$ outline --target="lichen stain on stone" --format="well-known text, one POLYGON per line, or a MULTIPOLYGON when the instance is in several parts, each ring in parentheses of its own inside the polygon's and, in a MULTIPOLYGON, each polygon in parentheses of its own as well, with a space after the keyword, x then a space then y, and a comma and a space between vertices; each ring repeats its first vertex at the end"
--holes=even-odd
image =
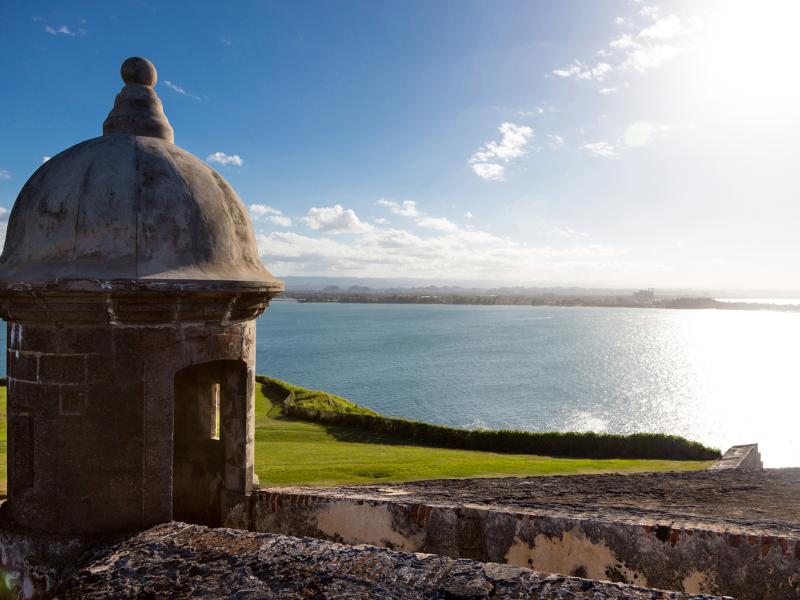
POLYGON ((505 559, 508 564, 534 569, 538 571, 567 574, 578 572, 591 579, 612 580, 624 583, 635 583, 636 585, 647 586, 647 579, 625 566, 605 544, 594 543, 585 537, 577 527, 566 532, 559 538, 538 534, 531 545, 524 539, 516 537, 507 552, 505 559))
POLYGON ((316 516, 317 526, 320 532, 332 539, 339 540, 348 544, 379 544, 392 549, 413 552, 421 549, 424 541, 424 535, 407 536, 400 533, 393 528, 393 517, 387 505, 356 505, 344 503, 331 503, 320 509, 316 516))

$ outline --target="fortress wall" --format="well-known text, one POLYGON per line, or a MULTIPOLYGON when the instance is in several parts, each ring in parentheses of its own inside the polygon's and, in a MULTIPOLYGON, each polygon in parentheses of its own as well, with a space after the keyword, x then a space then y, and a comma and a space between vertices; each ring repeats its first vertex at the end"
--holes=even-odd
POLYGON ((306 492, 298 488, 287 490, 259 490, 252 495, 250 525, 251 530, 317 538, 351 544, 370 544, 407 552, 424 552, 488 562, 504 563, 541 571, 692 593, 731 595, 741 600, 771 598, 800 598, 800 536, 738 526, 722 527, 691 519, 669 520, 599 518, 595 515, 569 515, 557 510, 523 510, 505 507, 467 504, 422 503, 404 497, 399 487, 394 498, 389 487, 381 497, 315 489, 306 492))
POLYGON ((33 599, 46 598, 85 600, 113 598, 226 598, 235 593, 238 598, 346 598, 356 600, 388 599, 419 600, 438 598, 481 600, 515 598, 594 600, 712 600, 710 596, 690 596, 626 585, 541 573, 508 565, 488 564, 428 554, 402 553, 372 546, 355 547, 318 540, 191 525, 172 522, 121 538, 77 546, 51 536, 36 539, 22 533, 9 534, 0 522, 0 548, 7 576, 2 580, 8 587, 0 597, 33 599), (62 554, 73 559, 53 567, 62 554), (13 555, 15 573, 6 562, 13 555), (79 555, 74 551, 81 546, 85 551, 79 555), (40 552, 52 543, 45 555, 40 552))

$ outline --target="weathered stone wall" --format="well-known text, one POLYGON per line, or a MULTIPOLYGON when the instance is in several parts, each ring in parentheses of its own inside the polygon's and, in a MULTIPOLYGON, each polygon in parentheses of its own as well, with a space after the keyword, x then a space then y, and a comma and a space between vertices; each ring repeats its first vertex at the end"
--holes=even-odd
MULTIPOLYGON (((727 594, 741 599, 800 598, 800 523, 792 524, 796 512, 786 504, 788 525, 767 522, 765 507, 751 504, 749 520, 731 518, 735 511, 716 519, 667 504, 656 508, 643 488, 638 503, 652 510, 604 511, 591 504, 582 504, 579 492, 569 501, 571 478, 552 478, 495 480, 482 490, 489 495, 484 504, 477 504, 471 496, 459 497, 471 483, 435 482, 435 495, 449 496, 449 501, 428 496, 414 485, 377 488, 258 490, 252 497, 250 527, 254 530, 313 537, 351 544, 369 543, 406 552, 429 552, 451 557, 510 564, 545 571, 693 593, 727 594), (531 486, 538 480, 549 487, 549 496, 557 497, 560 479, 566 495, 559 505, 552 502, 535 507, 514 505, 517 500, 532 496, 531 486), (498 481, 512 481, 504 488, 498 481)), ((720 500, 737 488, 734 478, 715 474, 720 500)), ((685 485, 693 480, 663 474, 663 485, 685 485)), ((739 486, 755 488, 755 493, 771 494, 769 486, 746 481, 739 486)), ((607 502, 627 503, 631 494, 616 498, 612 489, 607 490, 607 502)), ((652 486, 659 476, 653 474, 638 481, 652 486)), ((771 490, 780 504, 780 493, 793 493, 789 490, 771 490)), ((605 488, 602 479, 596 478, 596 487, 605 488)), ((636 475, 629 484, 635 489, 636 475)))
POLYGON ((59 588, 59 598, 84 600, 109 597, 240 598, 400 599, 404 600, 518 598, 545 600, 567 599, 685 600, 688 596, 635 587, 539 573, 530 570, 424 554, 400 553, 368 546, 353 547, 316 540, 176 524, 157 527, 115 545, 100 548, 63 581, 59 588))
POLYGON ((244 388, 236 396, 243 405, 225 415, 230 434, 226 440, 223 504, 229 508, 241 504, 252 485, 253 472, 255 331, 252 322, 229 324, 191 323, 159 325, 129 325, 102 323, 39 324, 11 322, 8 329, 9 516, 26 527, 54 532, 81 532, 139 529, 172 519, 173 402, 175 374, 183 367, 217 361, 236 361, 245 365, 244 388))

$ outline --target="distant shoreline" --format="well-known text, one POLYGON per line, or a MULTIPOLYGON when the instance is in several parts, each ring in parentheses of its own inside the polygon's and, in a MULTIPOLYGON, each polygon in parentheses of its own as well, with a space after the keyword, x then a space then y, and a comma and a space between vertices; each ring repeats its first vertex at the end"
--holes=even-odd
POLYGON ((645 302, 638 302, 630 297, 618 296, 538 296, 483 294, 424 294, 393 292, 332 293, 319 291, 289 291, 282 295, 281 299, 305 303, 382 304, 468 305, 483 306, 509 305, 514 306, 593 307, 614 308, 706 309, 787 312, 800 312, 800 305, 752 302, 722 301, 705 297, 685 297, 665 299, 657 299, 645 302))

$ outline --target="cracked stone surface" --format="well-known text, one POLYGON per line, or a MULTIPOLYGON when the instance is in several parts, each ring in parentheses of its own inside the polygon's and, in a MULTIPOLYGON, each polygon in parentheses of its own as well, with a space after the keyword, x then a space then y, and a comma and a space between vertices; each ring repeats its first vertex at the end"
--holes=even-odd
MULTIPOLYGON (((541 511, 573 517, 608 519, 635 522, 645 519, 663 521, 693 522, 707 526, 725 528, 736 526, 747 528, 750 532, 774 535, 800 535, 800 468, 756 471, 704 471, 685 473, 612 474, 515 478, 491 478, 432 480, 396 484, 340 486, 336 488, 297 488, 298 493, 373 498, 431 505, 477 505, 517 511, 541 511)), ((287 493, 292 490, 275 488, 287 493)))
POLYGON ((370 546, 348 546, 319 540, 171 523, 156 527, 117 543, 100 547, 81 561, 73 572, 64 579, 58 591, 58 598, 81 599, 130 597, 145 598, 248 598, 467 599, 501 598, 657 600, 665 599, 714 598, 706 595, 693 596, 571 577, 544 574, 511 566, 452 559, 430 554, 401 553, 370 546))

